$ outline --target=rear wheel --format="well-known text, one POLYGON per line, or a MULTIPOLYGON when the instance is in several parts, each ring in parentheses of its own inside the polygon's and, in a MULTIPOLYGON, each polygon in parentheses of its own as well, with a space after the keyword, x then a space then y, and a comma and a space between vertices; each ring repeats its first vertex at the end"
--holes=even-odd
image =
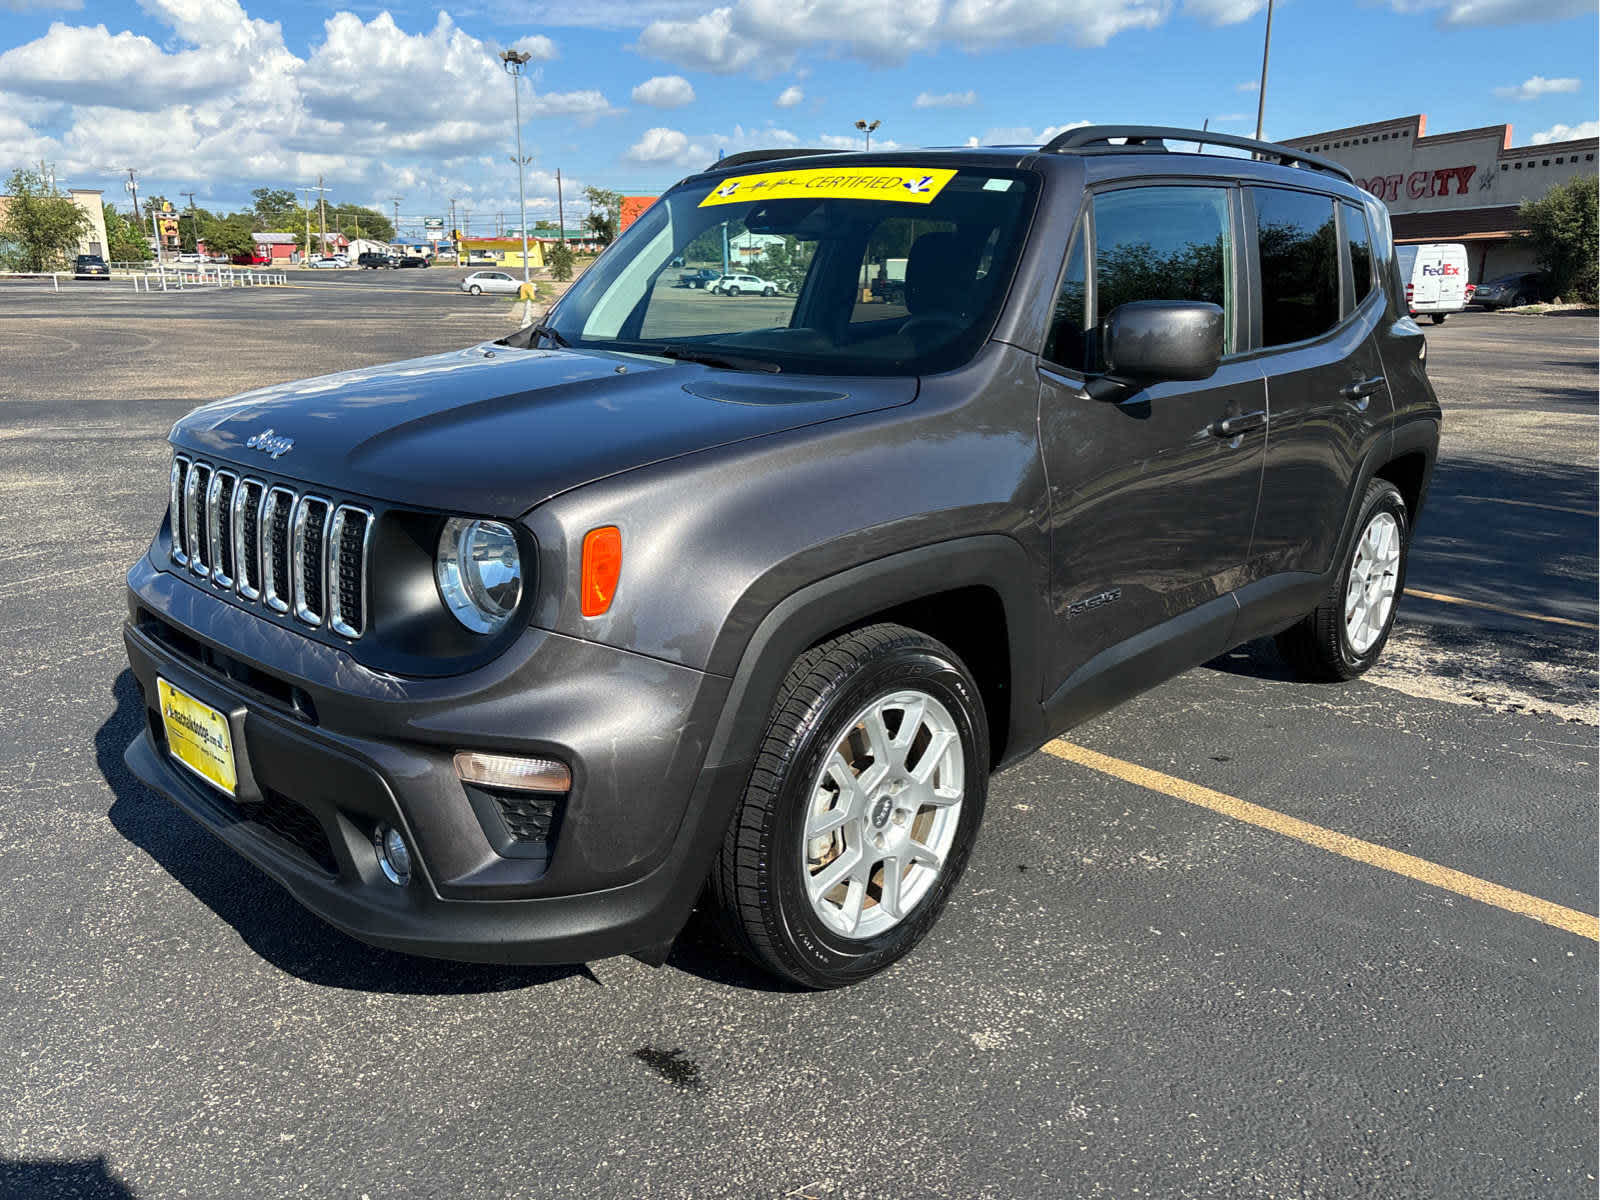
POLYGON ((776 294, 776 288, 769 286, 764 289, 763 295, 770 298, 776 294))
POLYGON ((724 929, 737 947, 760 967, 807 988, 831 988, 857 982, 885 968, 912 949, 935 924, 970 855, 986 797, 989 752, 987 727, 975 682, 960 660, 940 643, 902 625, 879 624, 837 637, 809 651, 794 663, 781 689, 741 805, 712 872, 711 887, 724 929))
POLYGON ((740 288, 735 285, 734 286, 730 286, 725 290, 725 294, 731 297, 737 297, 740 293, 740 288))
POLYGON ((1404 585, 1410 537, 1409 517, 1405 501, 1393 484, 1376 478, 1367 487, 1355 543, 1346 562, 1320 605, 1293 627, 1278 635, 1277 644, 1285 660, 1304 678, 1322 681, 1344 681, 1362 674, 1377 661, 1392 629, 1397 604, 1404 585))
POLYGON ((1434 325, 1441 325, 1446 322, 1447 314, 1441 313, 1432 314, 1431 320, 1434 325))

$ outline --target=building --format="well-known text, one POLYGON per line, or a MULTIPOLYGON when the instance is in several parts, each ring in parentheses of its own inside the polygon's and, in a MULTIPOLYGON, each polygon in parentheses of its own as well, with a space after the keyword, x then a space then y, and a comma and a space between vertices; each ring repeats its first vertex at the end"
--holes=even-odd
POLYGON ((641 216, 656 200, 657 196, 622 196, 618 222, 618 233, 623 232, 641 216))
MULTIPOLYGON (((103 191, 96 189, 67 189, 66 196, 88 217, 88 226, 70 255, 89 254, 105 257, 108 249, 108 239, 104 220, 103 191)), ((0 196, 0 217, 3 217, 10 197, 0 196)))
MULTIPOLYGON (((482 265, 487 262, 509 269, 521 270, 523 266, 523 246, 520 236, 515 238, 490 238, 464 237, 459 245, 468 258, 468 265, 482 265)), ((544 245, 540 239, 530 236, 528 243, 528 265, 530 269, 543 267, 544 263, 544 245)))
POLYGON ((256 245, 256 258, 276 265, 297 264, 300 258, 298 246, 300 235, 284 232, 258 232, 253 235, 256 245))
POLYGON ((1350 169, 1360 185, 1387 203, 1397 243, 1460 242, 1468 247, 1471 280, 1478 281, 1536 266, 1531 246, 1519 240, 1518 206, 1525 200, 1539 198, 1553 185, 1583 175, 1596 176, 1600 138, 1514 147, 1509 123, 1428 136, 1424 113, 1287 140, 1284 144, 1329 158, 1350 169))

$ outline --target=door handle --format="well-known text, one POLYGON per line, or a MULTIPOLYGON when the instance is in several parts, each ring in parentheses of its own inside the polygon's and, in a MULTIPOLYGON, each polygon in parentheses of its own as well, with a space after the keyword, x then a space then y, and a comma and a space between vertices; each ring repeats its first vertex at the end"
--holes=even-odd
POLYGON ((1366 379, 1357 380, 1340 389, 1340 395, 1352 401, 1362 400, 1370 396, 1385 386, 1387 382, 1383 376, 1377 376, 1366 379))
POLYGON ((1238 436, 1250 430, 1263 427, 1267 424, 1268 415, 1263 409, 1218 420, 1208 427, 1211 434, 1219 438, 1228 439, 1238 436))

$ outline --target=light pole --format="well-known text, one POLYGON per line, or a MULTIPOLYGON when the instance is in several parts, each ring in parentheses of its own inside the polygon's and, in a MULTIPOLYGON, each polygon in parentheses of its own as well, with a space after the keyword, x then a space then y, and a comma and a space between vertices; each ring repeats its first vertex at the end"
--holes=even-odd
POLYGON ((513 79, 517 153, 514 159, 518 167, 519 199, 521 214, 521 226, 523 283, 526 288, 530 283, 529 253, 524 178, 524 168, 529 159, 523 156, 521 137, 520 106, 520 77, 523 66, 532 58, 530 53, 508 49, 500 54, 505 69, 513 79))
POLYGON ((1273 0, 1268 0, 1266 27, 1261 74, 1258 92, 1258 109, 1255 136, 1260 141, 1263 137, 1264 108, 1267 85, 1273 10, 1273 0))
POLYGON ((855 128, 863 133, 865 138, 865 150, 870 153, 870 144, 872 132, 876 130, 881 124, 881 120, 874 120, 869 123, 864 120, 857 120, 855 123, 855 128))

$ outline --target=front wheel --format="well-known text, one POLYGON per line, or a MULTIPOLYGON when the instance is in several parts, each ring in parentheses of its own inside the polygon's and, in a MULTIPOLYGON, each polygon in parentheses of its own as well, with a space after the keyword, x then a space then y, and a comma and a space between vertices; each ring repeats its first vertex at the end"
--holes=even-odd
POLYGON ((1394 484, 1376 478, 1367 486, 1356 539, 1345 565, 1318 608, 1276 638, 1280 654, 1302 677, 1319 681, 1345 681, 1361 675, 1378 660, 1392 629, 1398 599, 1403 591, 1411 533, 1406 502, 1394 484))
POLYGON ((1446 320, 1447 314, 1441 313, 1432 314, 1431 320, 1434 325, 1442 325, 1446 320))
POLYGON ((989 754, 987 725, 977 686, 959 658, 943 644, 907 627, 881 623, 830 639, 795 661, 778 696, 746 790, 710 878, 723 928, 740 951, 767 971, 803 987, 825 989, 858 982, 889 966, 916 946, 935 924, 969 858, 986 800, 989 754))
POLYGON ((475 296, 482 295, 482 289, 479 285, 474 285, 469 288, 470 293, 475 296))

